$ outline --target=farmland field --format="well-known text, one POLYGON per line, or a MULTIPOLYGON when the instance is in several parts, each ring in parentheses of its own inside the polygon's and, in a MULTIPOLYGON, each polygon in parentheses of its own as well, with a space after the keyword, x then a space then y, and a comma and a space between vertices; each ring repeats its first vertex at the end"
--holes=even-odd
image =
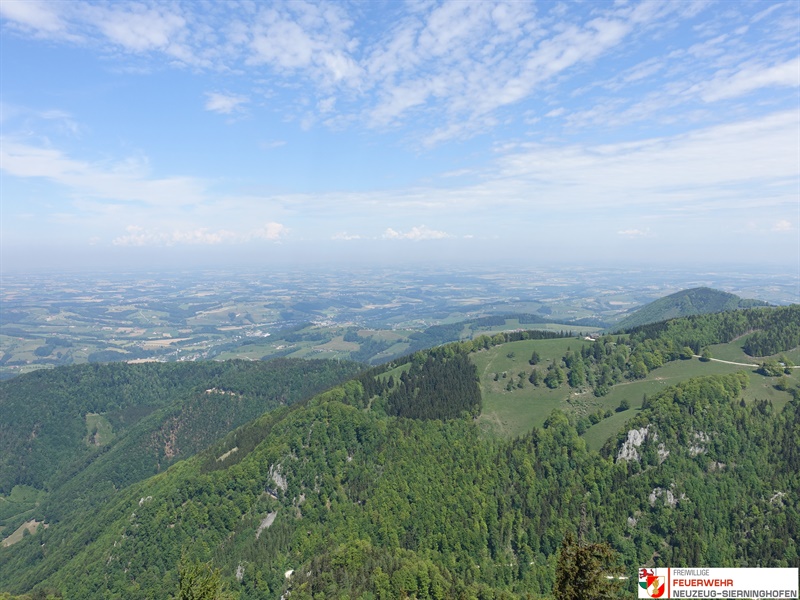
MULTIPOLYGON (((532 328, 589 333, 604 324, 611 325, 633 309, 663 295, 699 283, 697 273, 659 273, 659 283, 648 282, 648 272, 560 267, 510 270, 373 269, 309 272, 228 272, 84 274, 22 274, 5 276, 0 294, 0 377, 6 378, 42 368, 89 362, 132 361, 173 361, 242 358, 257 360, 279 356, 347 358, 375 364, 427 346, 503 331, 532 328), (492 326, 479 320, 492 317, 492 326), (581 325, 571 321, 587 318, 581 325)), ((741 294, 783 304, 794 297, 794 282, 766 274, 758 284, 735 273, 713 273, 701 281, 706 285, 717 285, 741 294)))

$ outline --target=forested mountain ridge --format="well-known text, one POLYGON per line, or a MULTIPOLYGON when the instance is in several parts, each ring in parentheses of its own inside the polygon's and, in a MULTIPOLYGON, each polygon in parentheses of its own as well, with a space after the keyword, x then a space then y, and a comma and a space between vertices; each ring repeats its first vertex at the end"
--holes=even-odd
MULTIPOLYGON (((482 408, 475 370, 465 358, 542 332, 515 332, 447 345, 375 368, 311 400, 273 411, 235 430, 212 447, 154 477, 125 488, 98 505, 81 496, 51 498, 35 516, 63 515, 60 521, 0 553, 0 588, 15 592, 46 588, 61 590, 67 598, 164 598, 177 591, 179 563, 209 560, 240 598, 350 598, 523 598, 548 596, 552 591, 557 550, 567 532, 582 530, 585 540, 610 543, 630 571, 641 565, 797 566, 800 517, 797 442, 800 438, 798 391, 781 412, 766 402, 745 402, 741 393, 749 378, 738 374, 693 379, 652 396, 623 430, 600 452, 591 451, 578 433, 576 415, 554 410, 543 426, 509 441, 483 436, 472 417, 482 408), (447 393, 454 377, 459 380, 459 393, 447 393)), ((601 342, 603 361, 618 363, 625 347, 628 358, 686 344, 701 346, 757 329, 781 348, 791 342, 799 306, 680 319, 601 342)))
POLYGON ((319 360, 279 359, 263 363, 239 361, 216 362, 83 365, 36 372, 0 383, 0 405, 3 417, 0 421, 0 491, 8 492, 13 485, 23 484, 46 489, 61 474, 69 463, 80 460, 115 441, 139 425, 138 437, 151 437, 151 447, 160 446, 162 451, 154 455, 153 460, 168 464, 170 459, 196 452, 233 428, 276 406, 287 404, 317 392, 357 372, 361 368, 353 363, 319 360), (103 417, 109 427, 103 439, 86 415, 103 417))
POLYGON ((680 291, 658 299, 636 310, 616 323, 612 329, 616 331, 620 331, 643 325, 680 317, 764 306, 769 305, 761 300, 743 299, 733 294, 705 287, 699 287, 680 291))
POLYGON ((631 425, 631 431, 643 432, 638 447, 627 432, 600 453, 588 451, 566 415, 556 411, 543 428, 508 443, 482 438, 470 420, 424 420, 389 418, 363 408, 363 387, 353 383, 323 395, 306 406, 265 415, 259 424, 268 435, 247 455, 228 467, 207 471, 211 456, 224 451, 224 443, 153 478, 130 487, 72 535, 53 527, 39 534, 41 544, 17 545, 0 563, 0 580, 20 591, 36 584, 61 589, 68 598, 120 597, 131 598, 163 597, 177 588, 177 565, 182 559, 212 560, 241 598, 276 598, 290 590, 293 598, 460 598, 520 598, 547 595, 552 589, 556 551, 565 533, 583 527, 587 539, 607 542, 622 555, 628 571, 642 564, 707 564, 737 566, 796 566, 799 516, 797 455, 786 442, 800 434, 800 405, 796 399, 779 415, 766 404, 744 404, 737 400, 745 376, 698 378, 653 398, 631 425))
POLYGON ((59 503, 58 498, 85 497, 97 506, 118 489, 162 471, 175 462, 207 447, 232 429, 272 409, 306 398, 357 373, 361 368, 354 363, 281 359, 264 363, 240 361, 193 363, 167 363, 84 365, 39 371, 0 383, 0 491, 12 498, 22 497, 24 502, 3 501, 0 505, 0 526, 6 536, 32 517, 33 504, 44 501, 41 495, 32 494, 33 489, 52 495, 47 506, 63 506, 62 510, 49 510, 48 521, 63 518, 68 502, 59 503))
POLYGON ((677 346, 686 346, 697 354, 706 346, 730 341, 746 334, 752 334, 744 347, 745 352, 754 357, 767 356, 790 350, 800 345, 800 304, 782 307, 758 308, 692 316, 639 326, 628 330, 632 337, 669 339, 677 346))

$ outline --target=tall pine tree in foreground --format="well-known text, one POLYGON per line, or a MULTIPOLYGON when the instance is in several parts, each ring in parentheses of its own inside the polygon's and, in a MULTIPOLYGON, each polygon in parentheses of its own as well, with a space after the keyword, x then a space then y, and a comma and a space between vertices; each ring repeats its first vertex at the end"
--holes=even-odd
POLYGON ((572 532, 568 532, 563 539, 556 568, 556 577, 553 593, 556 600, 603 600, 621 597, 620 580, 616 578, 620 570, 618 563, 618 554, 606 543, 583 544, 576 541, 572 532))

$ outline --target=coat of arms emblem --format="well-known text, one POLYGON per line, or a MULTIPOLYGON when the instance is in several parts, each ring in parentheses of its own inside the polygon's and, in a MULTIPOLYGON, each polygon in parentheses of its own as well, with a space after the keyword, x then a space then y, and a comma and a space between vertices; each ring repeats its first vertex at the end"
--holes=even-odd
POLYGON ((639 570, 639 585, 641 589, 645 590, 648 598, 660 598, 664 597, 667 590, 666 581, 666 576, 657 574, 657 570, 643 568, 639 570))

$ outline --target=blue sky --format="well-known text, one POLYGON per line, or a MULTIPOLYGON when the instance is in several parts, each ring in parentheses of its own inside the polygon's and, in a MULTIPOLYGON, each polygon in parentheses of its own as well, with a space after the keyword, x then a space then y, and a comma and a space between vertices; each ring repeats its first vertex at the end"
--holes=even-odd
POLYGON ((390 260, 636 263, 747 263, 797 272, 800 267, 800 5, 796 1, 410 2, 60 2, 1 0, 0 5, 0 167, 2 202, 2 269, 151 265, 163 261, 177 265, 390 260))

